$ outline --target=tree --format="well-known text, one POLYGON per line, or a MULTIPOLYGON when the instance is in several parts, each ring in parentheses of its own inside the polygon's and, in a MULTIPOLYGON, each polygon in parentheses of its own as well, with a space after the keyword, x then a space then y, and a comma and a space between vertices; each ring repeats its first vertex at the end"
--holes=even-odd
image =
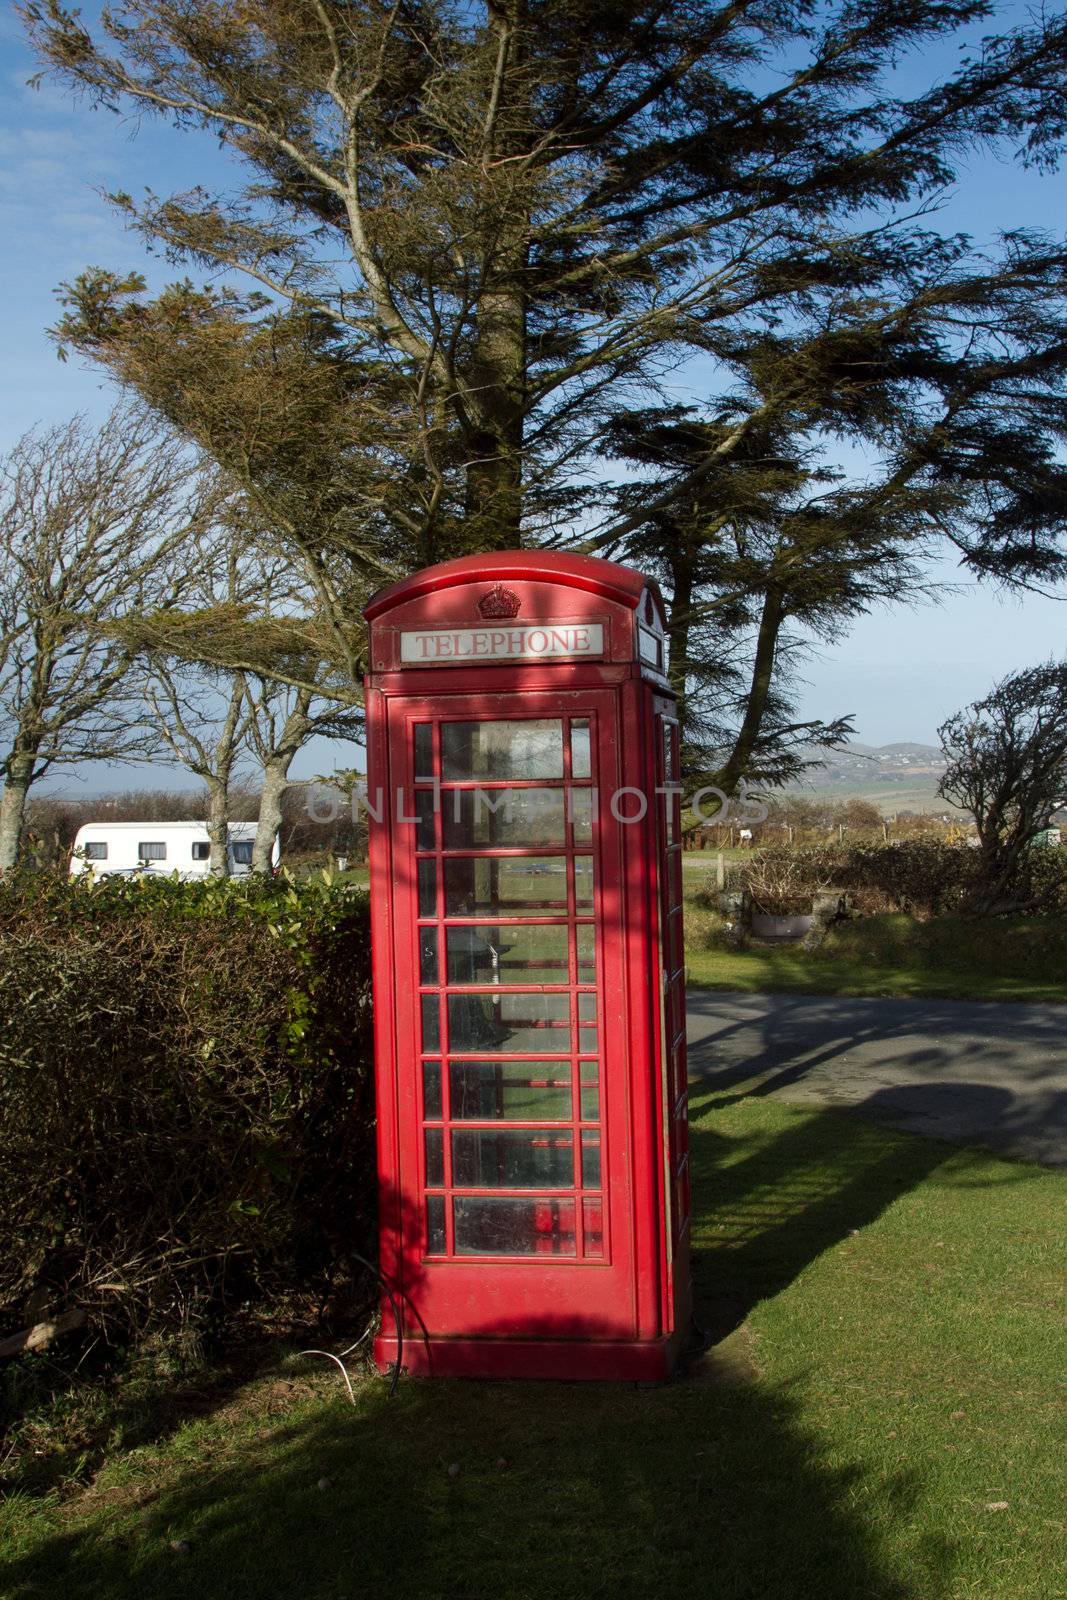
POLYGON ((25 435, 0 467, 0 858, 0 870, 16 865, 29 789, 53 764, 106 759, 143 759, 157 747, 131 676, 132 653, 110 631, 125 616, 150 606, 160 611, 180 604, 189 584, 196 542, 211 525, 217 506, 216 482, 145 411, 120 408, 95 433, 83 419, 25 435))
POLYGON ((981 850, 981 887, 979 910, 1017 910, 1030 899, 1022 870, 1026 855, 1039 833, 1049 826, 1053 813, 1067 802, 1067 661, 1032 668, 1004 678, 988 695, 946 721, 938 732, 948 764, 938 789, 942 797, 970 812, 976 822, 981 850))
MULTIPOLYGON (((313 737, 356 740, 363 734, 363 709, 338 703, 332 692, 334 669, 329 659, 314 660, 305 655, 301 670, 304 681, 294 688, 268 676, 247 671, 244 675, 248 720, 248 745, 262 772, 258 825, 253 850, 253 871, 269 872, 275 847, 284 819, 284 801, 290 785, 289 774, 294 758, 313 737)), ((286 570, 284 565, 262 552, 260 559, 260 600, 257 616, 261 623, 293 616, 314 617, 319 598, 299 576, 286 570)))
MULTIPOLYGON (((734 462, 755 463, 768 439, 801 464, 842 434, 864 441, 878 457, 870 484, 846 505, 786 487, 790 580, 824 548, 857 586, 891 520, 952 541, 979 568, 1024 580, 1059 572, 1065 477, 1054 446, 1064 427, 1063 248, 1016 234, 988 261, 932 230, 924 215, 969 149, 1013 146, 1030 162, 1053 162, 1067 128, 1067 19, 1045 14, 984 38, 953 72, 906 96, 891 81, 900 56, 966 37, 991 11, 985 0, 896 0, 592 5, 574 0, 497 0, 471 7, 316 0, 306 6, 137 0, 104 18, 97 38, 56 0, 31 0, 24 13, 46 65, 98 104, 217 133, 243 174, 229 195, 114 196, 140 234, 177 260, 249 285, 215 291, 180 282, 152 300, 138 277, 94 268, 71 285, 59 336, 140 391, 239 476, 316 582, 339 694, 353 700, 364 661, 358 602, 387 572, 445 555, 563 537, 613 552, 655 525, 666 544, 734 462), (675 366, 698 353, 714 400, 703 435, 648 494, 598 519, 591 507, 612 496, 590 458, 622 411, 654 402, 675 366), (863 550, 862 518, 881 525, 873 549, 863 550), (907 498, 921 485, 922 515, 907 498)), ((758 636, 734 760, 776 762, 783 747, 760 749, 765 728, 789 740, 791 715, 781 690, 782 584, 752 571, 739 598, 758 636)), ((675 608, 693 616, 693 671, 706 604, 730 598, 702 591, 699 563, 675 608)), ((863 602, 856 588, 826 585, 815 609, 863 602)))

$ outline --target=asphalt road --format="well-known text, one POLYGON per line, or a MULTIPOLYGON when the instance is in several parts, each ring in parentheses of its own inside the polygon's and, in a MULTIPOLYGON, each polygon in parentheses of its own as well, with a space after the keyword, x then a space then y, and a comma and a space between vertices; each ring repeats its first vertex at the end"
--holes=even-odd
POLYGON ((740 994, 694 989, 688 996, 689 1065, 692 1084, 758 1095, 772 1094, 791 1102, 849 1108, 893 1126, 954 1141, 979 1145, 1051 1165, 1067 1166, 1067 1006, 959 1001, 740 994))

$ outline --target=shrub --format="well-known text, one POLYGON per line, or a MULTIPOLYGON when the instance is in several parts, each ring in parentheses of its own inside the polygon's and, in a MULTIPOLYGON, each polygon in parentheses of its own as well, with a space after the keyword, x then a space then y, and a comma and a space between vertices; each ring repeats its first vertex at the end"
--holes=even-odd
POLYGON ((972 894, 980 866, 977 852, 963 845, 951 845, 935 839, 916 837, 905 841, 837 846, 774 847, 754 853, 750 858, 737 864, 730 883, 749 889, 754 902, 766 909, 807 900, 820 888, 831 888, 850 895, 856 908, 866 914, 897 911, 921 918, 962 909, 972 894))
POLYGON ((349 1249, 367 1253, 373 1228, 374 1165, 367 898, 361 891, 321 879, 190 883, 167 879, 74 881, 30 874, 0 882, 0 1316, 12 1328, 42 1309, 84 1308, 92 1324, 114 1337, 177 1329, 295 1294, 321 1293, 343 1270, 349 1249))
POLYGON ((824 888, 830 879, 824 865, 814 861, 815 852, 780 848, 761 850, 753 853, 742 866, 742 880, 756 910, 771 915, 789 916, 806 914, 811 911, 815 894, 824 888))

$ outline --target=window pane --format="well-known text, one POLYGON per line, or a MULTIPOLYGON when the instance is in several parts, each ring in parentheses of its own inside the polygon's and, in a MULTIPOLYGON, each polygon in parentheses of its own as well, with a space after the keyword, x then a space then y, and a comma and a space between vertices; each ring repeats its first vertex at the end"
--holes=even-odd
POLYGON ((513 913, 549 914, 554 911, 567 911, 565 857, 513 857, 509 858, 453 858, 444 862, 446 915, 492 916, 513 913))
POLYGON ((558 720, 523 720, 510 721, 458 722, 442 724, 442 776, 446 779, 466 780, 484 778, 492 780, 558 778, 563 776, 562 722, 558 720))
POLYGON ((578 974, 579 981, 588 982, 595 978, 596 965, 595 954, 595 929, 592 924, 578 925, 576 931, 578 974))
POLYGON ((439 1002, 437 995, 422 995, 421 1000, 422 1040, 422 1050, 426 1053, 437 1053, 440 1049, 439 1002))
POLYGON ((580 1080, 580 1100, 582 1120, 590 1121, 599 1119, 599 1091, 598 1086, 599 1066, 597 1061, 582 1061, 579 1068, 580 1080))
POLYGON ((593 868, 592 857, 574 857, 575 885, 575 903, 577 911, 593 911, 593 868))
MULTIPOLYGON (((430 1253, 444 1253, 446 1249, 445 1218, 445 1201, 443 1196, 429 1196, 426 1201, 427 1217, 427 1248, 430 1253)), ((587 1241, 586 1254, 590 1254, 587 1241)))
POLYGON ((448 1011, 450 1050, 455 1051, 491 1051, 495 1053, 567 1053, 571 1048, 568 994, 449 994, 448 1011))
POLYGON ((166 844, 162 842, 138 842, 138 858, 143 861, 154 860, 166 860, 166 844))
POLYGON ((436 984, 438 980, 438 937, 436 928, 421 928, 419 932, 420 980, 421 984, 436 984))
POLYGON ((450 984, 500 983, 517 985, 566 984, 569 980, 568 955, 568 930, 566 926, 450 926, 447 930, 447 979, 450 984))
POLYGON ((435 795, 433 790, 416 790, 414 812, 416 819, 416 848, 421 851, 433 850, 435 846, 435 795))
POLYGON ((446 849, 556 845, 562 846, 566 843, 563 789, 488 789, 445 791, 442 798, 444 845, 446 849))
POLYGON ((578 1047, 581 1052, 592 1052, 598 1050, 597 1007, 596 994, 578 994, 577 1001, 579 1028, 579 1042, 578 1047))
POLYGON ((595 1259, 603 1259, 603 1201, 598 1197, 584 1197, 582 1203, 583 1212, 584 1256, 595 1259))
POLYGON ((451 1117, 455 1120, 521 1120, 568 1121, 571 1115, 570 1066, 566 1063, 532 1062, 474 1062, 454 1061, 450 1067, 451 1117))
POLYGON ((457 1187, 543 1188, 544 1187, 573 1187, 573 1137, 570 1131, 510 1129, 461 1129, 452 1131, 453 1184, 457 1187))
POLYGON ((572 789, 570 793, 570 811, 573 824, 575 845, 591 844, 592 840, 592 806, 594 791, 590 789, 572 789))
POLYGON ((575 1205, 573 1199, 559 1197, 530 1199, 494 1197, 456 1198, 454 1205, 455 1253, 460 1254, 512 1255, 575 1255, 575 1205))
POLYGON ((441 1065, 439 1061, 425 1061, 423 1065, 423 1090, 424 1116, 428 1119, 440 1119, 442 1115, 442 1080, 441 1065))
POLYGON ((590 723, 588 719, 574 719, 571 723, 571 770, 573 778, 582 779, 591 777, 590 723))
POLYGON ((230 849, 233 862, 240 865, 250 865, 252 861, 253 846, 250 841, 231 842, 230 849))
POLYGON ((192 859, 195 861, 201 861, 210 859, 210 844, 203 842, 193 842, 192 847, 192 859))
POLYGON ((601 1181, 600 1144, 600 1134, 593 1132, 582 1132, 581 1139, 582 1178, 583 1188, 599 1189, 601 1181))
POLYGON ((433 754, 432 723, 417 724, 414 729, 414 773, 416 780, 433 778, 433 754))
POLYGON ((420 917, 435 916, 437 911, 436 896, 436 863, 432 860, 420 860, 417 865, 418 893, 418 908, 420 917))
MULTIPOLYGON (((85 859, 90 860, 108 860, 108 845, 104 842, 86 842, 83 847, 85 859)), ((197 847, 194 843, 193 850, 193 859, 199 859, 196 854, 197 847)), ((208 847, 204 847, 206 856, 208 847)))
POLYGON ((427 1187, 442 1187, 444 1183, 443 1134, 441 1128, 427 1128, 424 1133, 425 1141, 425 1166, 427 1187))

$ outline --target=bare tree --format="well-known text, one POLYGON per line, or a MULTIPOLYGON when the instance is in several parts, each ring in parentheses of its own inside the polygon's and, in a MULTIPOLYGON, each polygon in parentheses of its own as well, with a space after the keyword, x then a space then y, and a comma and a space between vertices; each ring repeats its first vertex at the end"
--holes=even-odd
MULTIPOLYGON (((160 742, 180 764, 200 778, 206 789, 211 875, 229 875, 229 823, 231 791, 247 747, 253 714, 245 673, 190 664, 173 646, 170 618, 165 614, 152 619, 152 636, 146 645, 139 618, 130 623, 129 638, 141 646, 147 662, 143 694, 160 742)), ((197 617, 243 615, 252 601, 261 596, 266 580, 238 504, 231 500, 209 547, 205 548, 196 581, 189 586, 187 601, 197 617)))
POLYGON ((146 725, 131 668, 131 651, 111 630, 126 614, 166 610, 181 603, 189 583, 190 551, 213 519, 217 497, 216 483, 148 412, 122 407, 97 431, 82 418, 25 435, 0 467, 0 870, 16 865, 29 789, 50 766, 88 760, 146 758, 157 744, 154 731, 146 725))
POLYGON ((266 679, 248 679, 247 688, 249 713, 248 740, 262 773, 258 826, 253 849, 252 870, 265 873, 271 869, 273 850, 284 819, 284 800, 290 785, 289 772, 294 758, 312 737, 356 738, 363 728, 362 712, 342 707, 307 688, 290 689, 266 679))
POLYGON ((1021 866, 1036 837, 1049 825, 1053 813, 1067 801, 1067 662, 1045 664, 1007 677, 984 698, 952 717, 938 731, 949 764, 938 788, 943 797, 973 814, 978 831, 982 856, 980 911, 1021 909, 1032 897, 1022 879, 1021 866))

